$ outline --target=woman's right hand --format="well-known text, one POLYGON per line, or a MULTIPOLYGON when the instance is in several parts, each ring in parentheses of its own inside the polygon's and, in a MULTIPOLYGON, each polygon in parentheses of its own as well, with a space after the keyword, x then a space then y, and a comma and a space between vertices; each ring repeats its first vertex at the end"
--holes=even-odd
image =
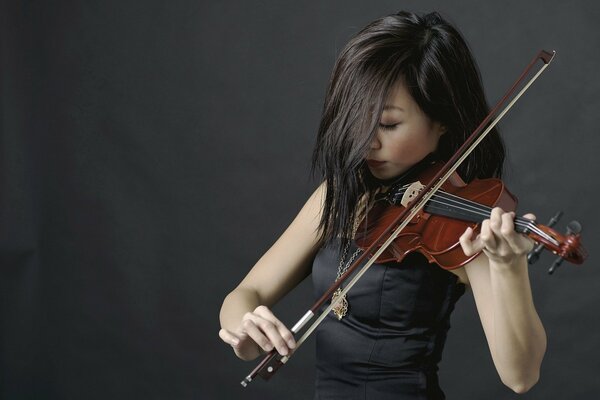
POLYGON ((234 330, 220 329, 219 334, 220 338, 226 343, 231 345, 236 355, 243 360, 251 360, 256 358, 261 355, 262 351, 269 352, 274 348, 282 355, 286 355, 297 346, 292 333, 282 322, 277 319, 267 306, 260 305, 252 312, 247 312, 243 317, 239 327, 234 330))

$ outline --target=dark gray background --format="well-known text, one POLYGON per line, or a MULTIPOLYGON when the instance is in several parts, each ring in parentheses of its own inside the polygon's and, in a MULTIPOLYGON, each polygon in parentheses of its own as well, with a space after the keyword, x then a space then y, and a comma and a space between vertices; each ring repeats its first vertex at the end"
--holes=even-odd
MULTIPOLYGON (((160 399, 310 399, 313 393, 314 344, 311 339, 269 383, 258 381, 243 391, 238 383, 256 364, 237 360, 230 349, 217 338, 220 303, 292 219, 316 184, 308 175, 310 156, 326 86, 336 55, 351 35, 375 18, 403 9, 420 12, 437 10, 463 30, 481 69, 489 101, 495 102, 539 49, 557 50, 557 58, 500 125, 508 146, 505 182, 520 199, 520 212, 532 211, 544 222, 560 209, 566 213, 560 229, 571 219, 581 220, 590 257, 585 267, 564 266, 554 277, 545 274, 552 257, 548 254, 530 270, 536 305, 547 331, 549 342, 539 384, 520 399, 589 399, 600 395, 598 309, 600 299, 595 251, 600 221, 594 207, 598 193, 598 121, 599 5, 590 1, 485 2, 479 1, 339 1, 313 2, 245 1, 109 1, 91 2, 14 1, 1 3, 0 260, 0 397, 8 399, 153 398, 160 399)), ((470 292, 457 304, 440 374, 448 399, 517 399, 500 381, 495 372, 470 292)), ((292 325, 313 302, 309 279, 274 309, 284 322, 292 325)))

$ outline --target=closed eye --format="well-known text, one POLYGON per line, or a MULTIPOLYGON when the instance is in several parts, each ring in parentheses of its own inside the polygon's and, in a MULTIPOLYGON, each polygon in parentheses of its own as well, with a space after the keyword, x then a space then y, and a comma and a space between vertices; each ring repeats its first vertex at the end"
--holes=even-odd
POLYGON ((381 129, 386 130, 392 130, 396 128, 400 123, 392 124, 389 125, 383 124, 380 123, 379 126, 381 129))

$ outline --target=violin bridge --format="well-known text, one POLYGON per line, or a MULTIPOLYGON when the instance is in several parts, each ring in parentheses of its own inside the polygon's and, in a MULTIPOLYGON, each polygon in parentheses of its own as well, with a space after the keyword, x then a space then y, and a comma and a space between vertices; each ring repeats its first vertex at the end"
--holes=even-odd
POLYGON ((425 186, 421 182, 417 181, 411 184, 407 187, 401 200, 400 203, 402 206, 407 207, 410 202, 418 195, 425 186))

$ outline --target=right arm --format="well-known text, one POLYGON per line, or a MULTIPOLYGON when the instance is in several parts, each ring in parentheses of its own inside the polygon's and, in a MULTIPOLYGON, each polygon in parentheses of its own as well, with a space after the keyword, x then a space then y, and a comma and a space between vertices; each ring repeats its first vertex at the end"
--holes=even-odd
POLYGON ((325 184, 321 184, 307 201, 299 213, 282 235, 258 261, 242 281, 224 300, 220 314, 221 329, 219 335, 223 341, 231 345, 237 356, 245 360, 254 359, 260 355, 261 349, 268 352, 275 347, 283 355, 295 347, 293 335, 268 309, 296 286, 310 273, 311 262, 319 247, 319 227, 325 191, 325 184))

